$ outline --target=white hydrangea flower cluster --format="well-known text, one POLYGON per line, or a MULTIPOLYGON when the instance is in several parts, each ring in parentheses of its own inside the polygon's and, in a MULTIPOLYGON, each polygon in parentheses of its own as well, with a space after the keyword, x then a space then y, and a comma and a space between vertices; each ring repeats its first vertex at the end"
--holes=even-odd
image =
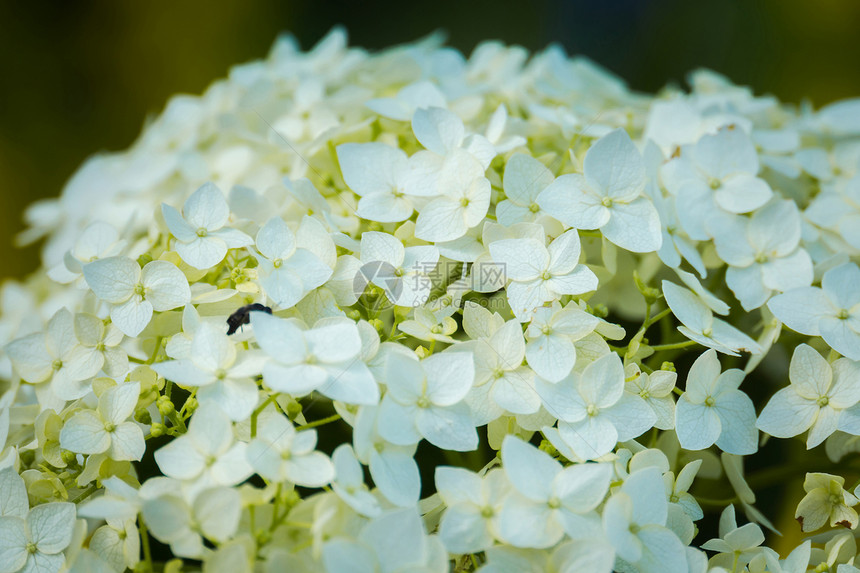
POLYGON ((435 37, 375 54, 349 47, 339 29, 304 54, 290 37, 279 38, 267 59, 238 66, 199 97, 176 96, 128 151, 94 156, 72 177, 59 199, 37 203, 27 213, 26 240, 44 239, 43 270, 24 282, 3 285, 0 324, 0 571, 178 571, 180 566, 209 571, 430 571, 748 572, 855 571, 858 493, 831 471, 860 448, 860 99, 798 110, 705 71, 693 73, 689 93, 670 88, 653 97, 632 92, 606 71, 553 47, 536 54, 488 41, 467 59, 435 37), (823 453, 801 466, 805 495, 795 511, 804 532, 835 526, 783 556, 763 545, 770 520, 754 504, 762 476, 744 477, 743 458, 757 453, 767 437, 800 439, 823 453), (721 514, 717 539, 697 535, 705 513, 721 514), (738 526, 735 505, 749 520, 738 526))

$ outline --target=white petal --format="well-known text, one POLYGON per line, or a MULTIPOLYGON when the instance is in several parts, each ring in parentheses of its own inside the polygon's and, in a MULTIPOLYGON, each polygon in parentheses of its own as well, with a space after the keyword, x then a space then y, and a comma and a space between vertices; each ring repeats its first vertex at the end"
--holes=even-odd
POLYGON ((141 272, 139 265, 133 260, 127 257, 117 256, 100 259, 83 266, 83 274, 89 286, 98 297, 107 302, 115 304, 125 301, 133 294, 135 287, 140 280, 141 272))
POLYGON ((417 466, 412 455, 408 454, 405 448, 388 448, 380 453, 375 449, 371 449, 369 468, 374 483, 390 502, 401 507, 411 507, 418 501, 420 494, 420 477, 417 466))
POLYGON ((238 491, 228 488, 214 488, 202 492, 195 498, 193 506, 195 519, 199 525, 201 533, 211 540, 225 542, 235 533, 238 526, 241 509, 241 499, 238 491))
POLYGON ((819 320, 830 312, 832 304, 822 289, 815 287, 805 287, 791 290, 772 298, 768 303, 768 307, 780 321, 793 330, 805 334, 815 336, 819 334, 819 320))
POLYGON ((471 388, 475 377, 475 367, 472 354, 467 352, 447 352, 429 357, 423 361, 423 366, 427 376, 427 393, 433 403, 439 406, 449 406, 461 401, 471 388))
POLYGON ((722 429, 719 418, 714 410, 702 404, 694 404, 682 396, 676 404, 675 430, 682 448, 689 450, 701 450, 713 445, 719 437, 722 429))
POLYGON ((571 423, 560 421, 558 425, 559 434, 562 438, 578 456, 584 459, 596 459, 610 452, 615 446, 617 442, 617 431, 608 416, 600 415, 596 416, 588 416, 579 422, 571 423))
POLYGON ((282 364, 291 365, 303 362, 307 354, 307 350, 302 331, 292 322, 261 312, 252 312, 250 320, 259 346, 270 356, 282 364))
POLYGON ((450 241, 463 236, 467 232, 468 227, 464 219, 464 208, 457 200, 447 197, 440 197, 432 201, 421 209, 415 225, 415 236, 420 239, 433 242, 450 241))
POLYGON ((504 239, 490 244, 489 248, 493 261, 498 264, 503 265, 505 276, 509 279, 516 281, 527 281, 537 279, 542 272, 548 268, 550 261, 550 257, 546 248, 538 241, 534 239, 504 239))
POLYGON ((538 194, 554 180, 553 174, 538 160, 528 155, 517 153, 508 159, 505 168, 503 182, 504 189, 506 196, 518 205, 527 207, 535 200, 538 194))
POLYGON ((189 224, 182 216, 177 209, 162 202, 162 214, 169 230, 172 235, 181 241, 186 242, 193 240, 196 236, 196 229, 189 224))
POLYGON ((223 260, 227 252, 227 243, 219 237, 212 235, 201 237, 197 237, 189 242, 177 242, 173 247, 185 263, 197 269, 203 270, 211 268, 223 260))
POLYGON ((166 261, 152 261, 143 268, 141 280, 145 287, 147 300, 151 303, 154 310, 161 311, 170 310, 187 304, 190 300, 191 294, 186 277, 175 265, 166 261))
POLYGON ((607 196, 617 199, 628 200, 638 195, 645 186, 645 167, 641 156, 625 130, 619 128, 600 138, 588 151, 583 162, 583 166, 586 177, 593 186, 607 196))
POLYGON ((27 518, 27 523, 29 527, 32 541, 37 545, 39 552, 49 554, 59 553, 71 543, 76 513, 75 504, 63 502, 53 502, 34 507, 30 511, 27 518))
POLYGON ((773 196, 773 192, 764 180, 747 174, 737 174, 730 176, 723 180, 722 185, 715 191, 714 196, 716 203, 725 210, 732 213, 746 213, 757 209, 765 204, 773 196))
POLYGON ((835 350, 846 357, 855 360, 860 360, 860 334, 852 328, 851 321, 831 316, 825 316, 820 320, 819 327, 821 335, 828 344, 835 350))
POLYGON ((2 543, 0 543, 0 570, 4 573, 14 573, 21 570, 24 566, 28 558, 31 554, 27 551, 27 545, 29 542, 26 531, 26 524, 24 519, 13 517, 0 518, 0 539, 2 539, 2 543))
POLYGON ((225 225, 229 217, 229 207, 223 194, 219 188, 211 182, 207 182, 193 193, 185 202, 183 206, 183 215, 193 229, 204 228, 208 230, 214 230, 219 229, 225 225))
POLYGON ((394 444, 407 446, 417 443, 423 438, 416 427, 415 419, 417 408, 413 406, 405 407, 397 403, 387 393, 380 404, 377 425, 378 432, 384 439, 394 444))
POLYGON ((597 229, 606 224, 610 217, 610 211, 602 205, 599 197, 590 189, 584 177, 578 174, 567 174, 559 177, 538 196, 537 202, 541 209, 567 225, 579 229, 597 229))
POLYGON ((140 427, 134 423, 130 422, 126 422, 116 426, 115 430, 111 434, 111 445, 108 451, 108 455, 111 459, 119 461, 140 461, 146 449, 143 433, 140 427))
POLYGON ((409 198, 402 196, 396 196, 390 193, 373 193, 364 196, 358 202, 356 214, 363 219, 385 223, 404 221, 410 217, 414 210, 412 202, 409 198))
POLYGON ((757 452, 757 441, 758 435, 755 425, 756 414, 754 406, 750 398, 743 392, 739 390, 732 390, 719 395, 715 409, 721 421, 721 432, 719 437, 716 441, 717 446, 726 452, 737 455, 749 455, 757 452))
POLYGON ((546 503, 537 503, 519 495, 514 494, 507 498, 499 516, 499 527, 500 533, 504 540, 515 547, 543 548, 552 546, 562 538, 564 533, 558 521, 552 518, 552 512, 546 503))
POLYGON ((453 113, 445 109, 434 107, 416 110, 412 120, 412 127, 418 141, 427 149, 440 155, 444 155, 461 144, 465 133, 463 122, 453 113))
POLYGON ((60 433, 60 443, 63 448, 77 453, 94 454, 105 452, 110 447, 111 439, 105 428, 105 423, 93 410, 84 410, 76 414, 65 423, 60 433))
POLYGON ((356 193, 361 196, 379 194, 396 188, 399 175, 407 168, 407 156, 402 150, 377 142, 358 144, 350 143, 339 145, 336 150, 339 164, 346 184, 356 193))
POLYGON ((9 516, 25 519, 29 508, 29 505, 26 488, 23 480, 11 466, 0 470, 0 517, 9 516))
POLYGON ((405 252, 404 246, 400 241, 390 234, 378 232, 364 232, 361 237, 361 263, 366 264, 372 262, 384 262, 389 264, 396 268, 400 266, 404 260, 405 252))
POLYGON ((615 203, 610 210, 611 214, 610 220, 599 229, 607 239, 618 246, 633 252, 645 253, 658 250, 662 244, 662 235, 659 216, 652 203, 644 197, 640 197, 629 203, 615 203))
POLYGON ((766 433, 779 438, 788 438, 799 434, 809 429, 816 417, 819 409, 815 403, 798 395, 793 388, 782 388, 774 395, 763 409, 756 422, 756 427, 766 433))
POLYGON ((552 486, 553 479, 562 471, 561 465, 544 452, 512 435, 507 435, 503 441, 501 451, 504 472, 515 488, 528 498, 536 502, 544 502, 550 498, 553 493, 552 486))
POLYGON ((329 458, 320 452, 315 451, 306 455, 294 457, 289 460, 285 463, 286 467, 285 472, 287 479, 299 485, 307 487, 321 487, 331 482, 334 477, 334 467, 329 458))
POLYGON ((445 450, 464 451, 472 451, 478 447, 478 436, 471 418, 469 408, 464 402, 453 406, 441 407, 419 408, 415 415, 415 424, 420 434, 432 444, 445 450))
POLYGON ((184 359, 180 360, 174 360, 153 364, 152 367, 156 372, 166 379, 183 385, 194 386, 201 386, 210 384, 216 380, 214 374, 200 369, 190 359, 184 359))
POLYGON ((256 236, 256 245, 261 254, 270 259, 287 259, 292 255, 296 248, 296 239, 294 234, 281 217, 276 216, 269 219, 266 223, 258 232, 256 236))

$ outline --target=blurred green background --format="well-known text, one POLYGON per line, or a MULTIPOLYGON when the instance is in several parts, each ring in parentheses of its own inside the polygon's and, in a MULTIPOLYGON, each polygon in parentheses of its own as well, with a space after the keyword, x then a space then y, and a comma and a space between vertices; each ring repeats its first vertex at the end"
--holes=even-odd
POLYGON ((535 50, 560 41, 572 53, 582 53, 615 71, 637 89, 654 91, 668 82, 682 82, 686 72, 703 65, 726 74, 735 81, 795 103, 807 96, 817 106, 860 93, 856 26, 860 18, 860 2, 831 0, 701 1, 672 0, 564 1, 379 2, 294 0, 280 1, 211 2, 174 0, 142 2, 0 2, 0 218, 0 243, 4 257, 0 278, 24 276, 36 268, 37 248, 13 249, 13 238, 22 228, 21 213, 35 199, 57 195, 68 177, 87 156, 100 150, 122 150, 134 140, 148 114, 158 113, 171 93, 200 93, 213 79, 224 76, 231 65, 265 56, 278 31, 292 31, 307 48, 337 22, 346 25, 353 44, 373 49, 411 40, 440 28, 449 31, 451 44, 467 53, 482 39, 499 39, 535 50))

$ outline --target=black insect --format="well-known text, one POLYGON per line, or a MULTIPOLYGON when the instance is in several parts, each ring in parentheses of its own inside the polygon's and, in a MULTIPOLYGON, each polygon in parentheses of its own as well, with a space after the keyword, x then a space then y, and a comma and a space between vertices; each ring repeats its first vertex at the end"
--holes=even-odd
POLYGON ((230 335, 234 334, 241 326, 250 322, 250 312, 257 311, 264 312, 271 315, 272 311, 270 307, 265 306, 259 303, 255 303, 241 307, 228 317, 227 322, 229 328, 227 334, 230 335))

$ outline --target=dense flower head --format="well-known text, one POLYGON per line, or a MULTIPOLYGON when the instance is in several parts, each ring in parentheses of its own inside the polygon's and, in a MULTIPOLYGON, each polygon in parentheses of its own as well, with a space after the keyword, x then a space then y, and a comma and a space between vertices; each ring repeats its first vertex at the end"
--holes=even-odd
POLYGON ((857 490, 813 463, 858 455, 860 443, 860 99, 798 110, 703 70, 690 75, 690 91, 669 87, 657 96, 634 93, 609 72, 553 47, 534 55, 492 41, 479 45, 468 59, 434 37, 377 53, 349 47, 337 29, 306 53, 288 35, 277 40, 268 58, 236 67, 199 97, 176 96, 127 151, 93 156, 73 175, 60 197, 29 209, 27 239, 43 238, 42 269, 23 283, 6 282, 0 296, 0 572, 151 570, 155 562, 214 571, 587 571, 592 572, 855 571, 856 545, 839 528, 857 529, 857 490), (806 477, 795 513, 803 532, 835 528, 781 556, 767 546, 763 528, 775 530, 744 473, 743 461, 771 440, 797 438, 823 453, 793 477, 806 477), (719 512, 719 537, 702 539, 696 523, 719 512), (738 525, 735 505, 749 521, 738 525))

